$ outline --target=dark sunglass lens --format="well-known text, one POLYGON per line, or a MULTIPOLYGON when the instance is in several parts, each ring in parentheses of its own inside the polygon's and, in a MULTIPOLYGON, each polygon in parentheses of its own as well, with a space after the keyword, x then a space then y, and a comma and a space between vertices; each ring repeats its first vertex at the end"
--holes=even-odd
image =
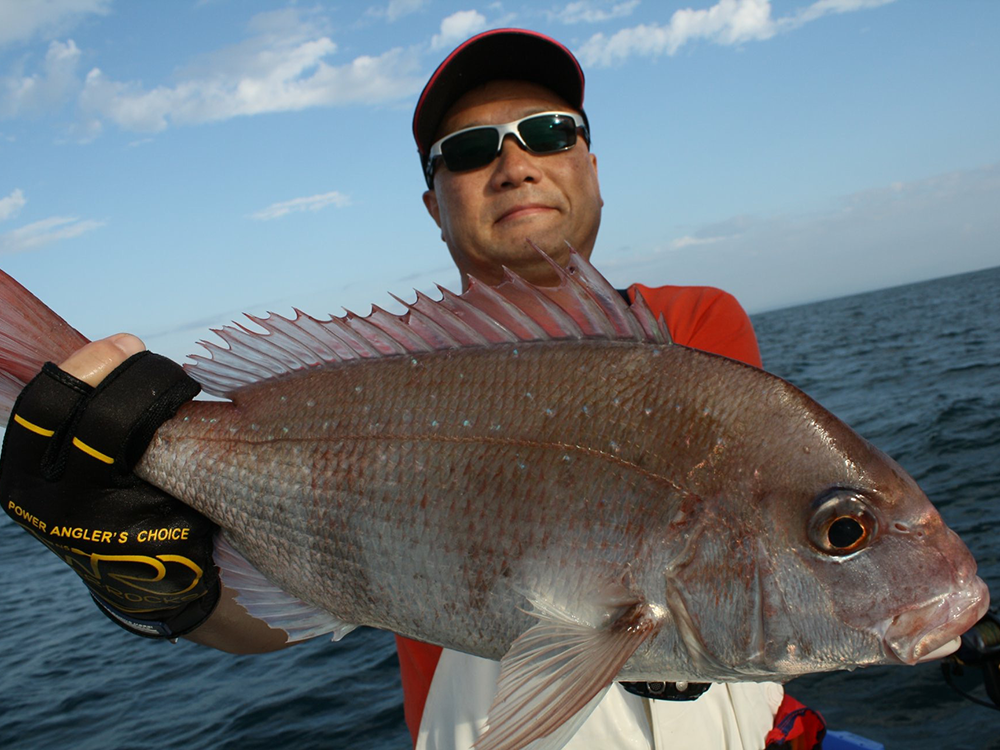
POLYGON ((448 170, 459 171, 478 168, 490 163, 497 153, 498 141, 498 132, 492 128, 479 128, 462 133, 457 134, 441 143, 441 153, 448 170))
POLYGON ((538 153, 546 153, 566 149, 574 145, 576 141, 576 125, 572 118, 559 115, 544 115, 525 120, 519 125, 518 130, 529 149, 538 153))

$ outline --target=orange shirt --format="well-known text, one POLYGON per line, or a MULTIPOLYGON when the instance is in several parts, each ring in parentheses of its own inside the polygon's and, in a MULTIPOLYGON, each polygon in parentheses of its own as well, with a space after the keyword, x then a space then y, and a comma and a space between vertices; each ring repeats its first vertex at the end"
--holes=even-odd
MULTIPOLYGON (((675 286, 649 287, 637 284, 629 288, 629 297, 634 301, 636 293, 640 293, 656 316, 662 315, 674 340, 678 344, 721 355, 760 367, 761 359, 756 339, 748 316, 733 296, 716 288, 675 286)), ((396 635, 404 697, 405 718, 415 744, 424 708, 436 667, 442 651, 441 647, 412 640, 396 635)))
POLYGON ((712 287, 665 286, 652 288, 636 284, 629 288, 629 297, 634 299, 636 291, 640 292, 655 315, 662 314, 675 343, 728 357, 758 367, 762 366, 758 345, 749 317, 731 294, 712 287))

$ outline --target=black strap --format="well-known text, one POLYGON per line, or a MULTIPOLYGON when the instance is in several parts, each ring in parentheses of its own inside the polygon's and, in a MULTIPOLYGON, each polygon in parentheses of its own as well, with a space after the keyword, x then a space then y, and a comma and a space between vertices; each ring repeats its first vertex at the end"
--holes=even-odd
POLYGON ((628 692, 644 698, 659 700, 684 701, 696 700, 709 689, 712 683, 656 682, 621 682, 622 687, 628 692))
POLYGON ((145 451, 158 427, 176 412, 179 406, 199 394, 200 388, 178 365, 160 355, 145 351, 134 355, 104 379, 93 392, 74 424, 74 433, 77 439, 113 459, 113 473, 120 479, 128 475, 145 451))

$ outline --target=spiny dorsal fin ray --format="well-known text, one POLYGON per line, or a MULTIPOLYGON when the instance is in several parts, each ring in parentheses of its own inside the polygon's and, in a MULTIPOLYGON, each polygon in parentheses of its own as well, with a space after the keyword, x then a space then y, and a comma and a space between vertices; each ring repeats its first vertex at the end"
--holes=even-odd
POLYGON ((407 311, 399 317, 377 306, 364 318, 346 310, 345 316, 320 321, 295 309, 294 320, 271 313, 264 317, 246 316, 264 332, 253 331, 238 323, 215 330, 225 345, 201 341, 209 356, 194 355, 186 368, 208 393, 229 397, 245 386, 318 367, 329 367, 352 361, 502 343, 593 338, 628 340, 664 344, 671 342, 664 322, 655 318, 639 295, 631 307, 586 259, 571 249, 566 269, 538 250, 555 272, 559 282, 554 286, 538 287, 505 268, 503 281, 494 288, 471 278, 468 290, 459 296, 439 286, 443 297, 437 302, 418 292, 414 303, 402 303, 407 311))

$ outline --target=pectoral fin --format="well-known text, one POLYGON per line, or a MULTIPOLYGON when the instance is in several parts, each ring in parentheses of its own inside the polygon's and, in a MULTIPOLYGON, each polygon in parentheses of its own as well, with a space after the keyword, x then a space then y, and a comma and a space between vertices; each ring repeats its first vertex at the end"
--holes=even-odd
POLYGON ((282 630, 287 634, 289 644, 330 633, 334 642, 339 640, 358 626, 343 622, 330 614, 287 593, 269 580, 238 552, 221 533, 216 536, 214 556, 215 563, 219 568, 223 583, 229 588, 237 592, 236 600, 251 616, 263 621, 271 628, 282 630))
POLYGON ((645 602, 638 602, 621 608, 620 614, 608 624, 598 628, 579 622, 550 602, 532 601, 537 623, 515 640, 509 651, 502 659, 497 695, 488 713, 486 729, 474 746, 476 750, 511 750, 528 747, 532 750, 558 750, 573 736, 597 705, 625 663, 644 641, 656 633, 661 623, 645 602))

